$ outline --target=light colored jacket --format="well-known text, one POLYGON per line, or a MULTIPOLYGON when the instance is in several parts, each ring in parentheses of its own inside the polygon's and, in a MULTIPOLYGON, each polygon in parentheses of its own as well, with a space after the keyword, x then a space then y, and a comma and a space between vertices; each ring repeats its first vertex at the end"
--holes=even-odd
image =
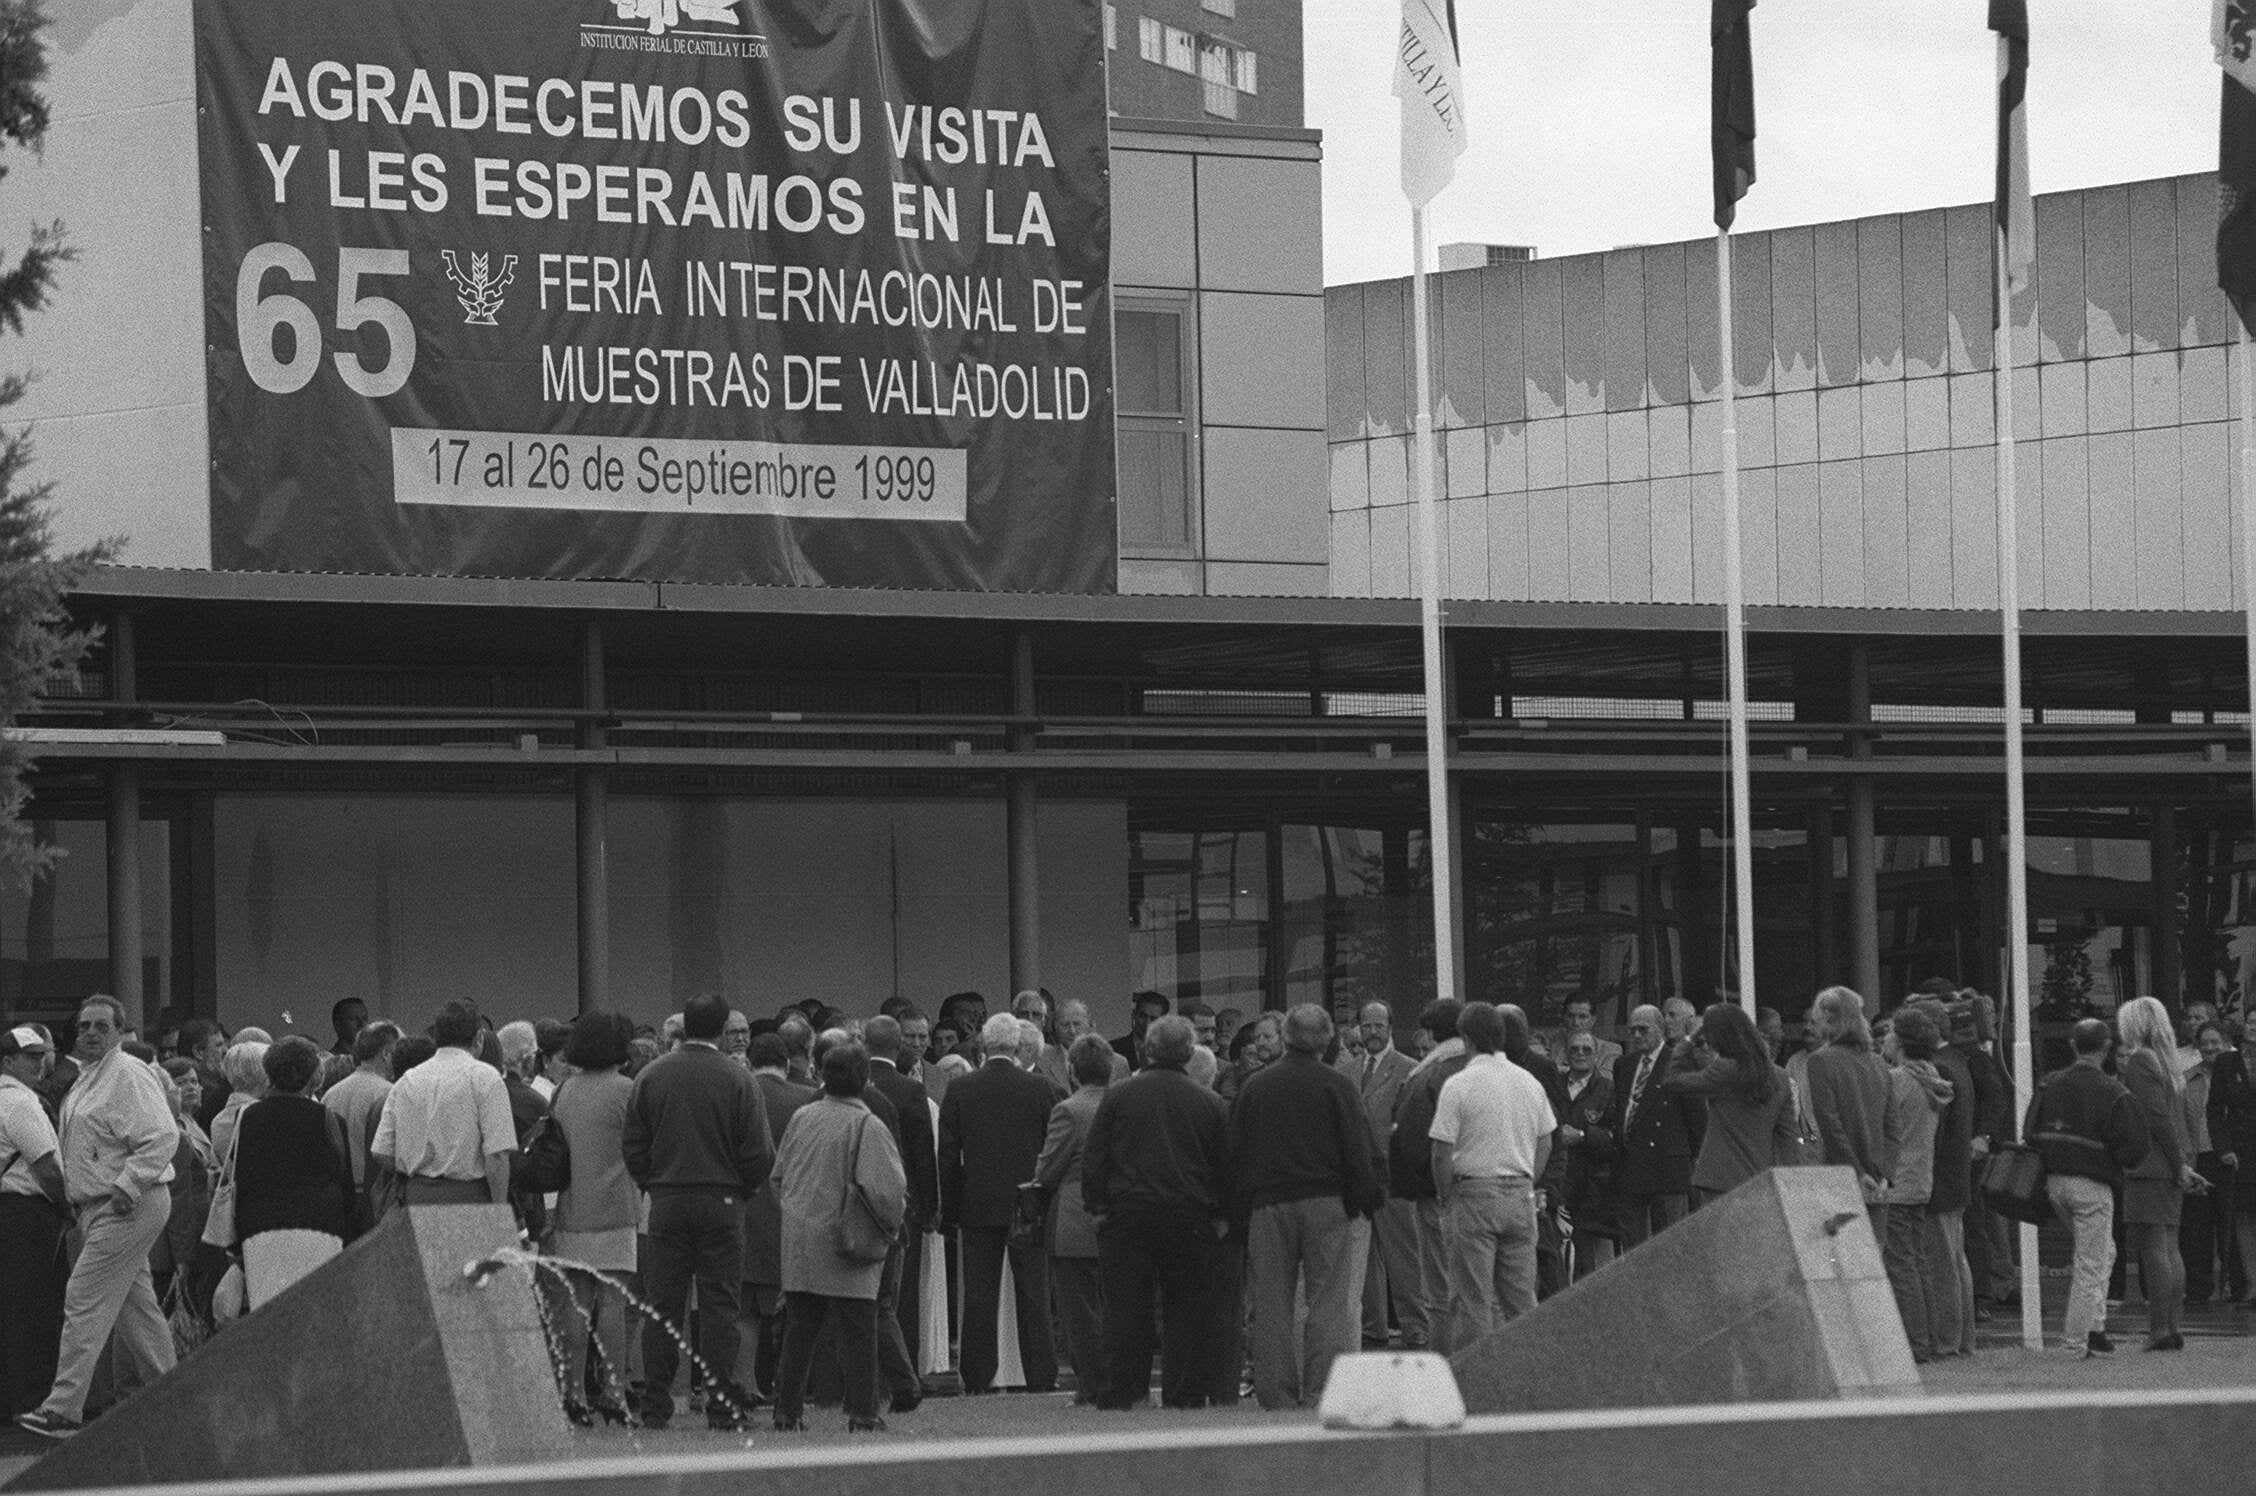
POLYGON ((895 1222, 905 1214, 907 1181, 899 1151, 890 1132, 860 1100, 824 1095, 795 1111, 787 1125, 772 1176, 782 1214, 781 1285, 785 1291, 811 1293, 831 1297, 876 1300, 884 1263, 856 1263, 837 1252, 849 1163, 859 1136, 858 1180, 895 1222))
POLYGON ((67 1196, 73 1206, 99 1201, 123 1183, 137 1195, 172 1179, 179 1132, 157 1071, 120 1048, 83 1069, 62 1102, 59 1131, 61 1160, 67 1196))
POLYGON ((571 1075, 557 1091, 550 1114, 563 1133, 570 1156, 570 1184, 558 1197, 553 1223, 560 1232, 587 1233, 636 1227, 640 1216, 641 1192, 629 1175, 623 1157, 623 1137, 632 1080, 615 1071, 571 1075))
POLYGON ((1109 1091, 1109 1086, 1084 1086, 1055 1107, 1050 1116, 1046 1138, 1035 1168, 1035 1180, 1052 1194, 1049 1250, 1052 1256, 1062 1258, 1094 1258, 1099 1255, 1095 1219, 1083 1200, 1082 1179, 1086 1142, 1095 1113, 1109 1091))

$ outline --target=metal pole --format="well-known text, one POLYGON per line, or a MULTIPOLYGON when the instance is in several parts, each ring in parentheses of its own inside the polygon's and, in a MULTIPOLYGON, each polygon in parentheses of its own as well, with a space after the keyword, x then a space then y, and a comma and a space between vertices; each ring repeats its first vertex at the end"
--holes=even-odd
MULTIPOLYGON (((1876 832, 1876 785, 1871 775, 1858 772, 1848 781, 1848 821, 1846 843, 1850 970, 1853 985, 1865 1000, 1868 1015, 1875 1012, 1880 996, 1879 923, 1875 848, 1876 832)), ((1849 650, 1850 717, 1853 724, 1871 723, 1870 650, 1860 643, 1849 650)), ((1872 754, 1869 734, 1859 733, 1852 746, 1851 759, 1868 759, 1872 754)))
POLYGON ((1735 927, 1738 947, 1738 991, 1741 1004, 1751 1017, 1758 1011, 1754 938, 1751 808, 1743 581, 1737 447, 1730 246, 1729 229, 1719 228, 1717 235, 1717 281, 1721 385, 1721 462, 1723 495, 1726 610, 1727 708, 1729 722, 1730 798, 1735 927))
POLYGON ((1413 472, 1422 572, 1420 589, 1429 840, 1435 946, 1436 1000, 1455 999, 1458 947, 1455 929, 1455 831, 1450 808, 1446 714, 1449 701, 1442 648, 1440 549, 1435 497, 1428 306, 1426 228, 1425 209, 1413 206, 1414 273, 1412 278, 1416 412, 1413 472))
MULTIPOLYGON (((148 1005, 143 983, 144 947, 140 845, 141 766, 136 762, 118 761, 106 773, 106 884, 109 949, 109 989, 147 1038, 155 1040, 161 1015, 148 1005)), ((122 611, 113 618, 109 634, 109 683, 112 700, 128 707, 137 697, 137 654, 134 617, 122 611)), ((110 719, 120 726, 132 724, 130 711, 119 711, 110 719)))
MULTIPOLYGON (((2242 480, 2242 580, 2246 621, 2246 641, 2250 702, 2252 804, 2256 804, 2256 355, 2252 355, 2252 339, 2247 326, 2239 320, 2236 308, 2240 452, 2242 480)), ((2247 998, 2243 993, 2242 1012, 2248 1012, 2247 998)))
MULTIPOLYGON (((1998 313, 1994 330, 1997 526, 2004 689, 2003 696, 2007 820, 2006 859, 2008 894, 2004 947, 2014 1019, 2013 1076, 2017 1110, 2033 1095, 2032 1003, 2027 966, 2029 919, 2026 855, 2026 818, 2023 757, 2021 627, 2018 593, 2018 557, 2010 296, 2004 231, 1994 232, 1994 265, 1998 313)), ((2029 1349, 2042 1349, 2037 1229, 2025 1223, 2020 1228, 2023 1344, 2029 1349)))
MULTIPOLYGON (((607 848, 608 808, 608 768, 598 764, 581 766, 575 773, 576 909, 578 945, 578 1008, 582 1014, 607 1007, 609 955, 607 848)), ((600 712, 606 705, 604 638, 600 621, 591 619, 582 623, 580 642, 583 708, 600 712)), ((608 735, 600 720, 584 720, 578 736, 581 749, 605 749, 608 735)))
MULTIPOLYGON (((1037 785, 1031 770, 1013 770, 1006 778, 1008 937, 1011 993, 1040 988, 1039 893, 1037 830, 1037 785)), ((1013 714, 1023 718, 1035 715, 1036 701, 1032 635, 1022 629, 1014 636, 1011 679, 1013 714)), ((1034 734, 1028 729, 1014 728, 1010 739, 1013 752, 1027 752, 1033 747, 1034 734)))

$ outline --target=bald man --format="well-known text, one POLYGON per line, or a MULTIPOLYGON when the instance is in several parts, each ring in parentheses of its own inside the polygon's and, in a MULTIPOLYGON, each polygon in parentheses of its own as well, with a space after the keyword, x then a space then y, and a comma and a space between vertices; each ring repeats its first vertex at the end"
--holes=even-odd
POLYGON ((1656 1232, 1681 1221, 1687 1212, 1692 1162, 1705 1117, 1703 1100, 1663 1095, 1658 1081, 1672 1069, 1689 1062, 1689 1045, 1672 1045, 1665 1036, 1663 1010, 1647 1005, 1632 1010, 1628 1026, 1629 1048, 1614 1066, 1615 1092, 1609 1127, 1617 1140, 1618 1156, 1614 1183, 1624 1251, 1639 1245, 1656 1232))

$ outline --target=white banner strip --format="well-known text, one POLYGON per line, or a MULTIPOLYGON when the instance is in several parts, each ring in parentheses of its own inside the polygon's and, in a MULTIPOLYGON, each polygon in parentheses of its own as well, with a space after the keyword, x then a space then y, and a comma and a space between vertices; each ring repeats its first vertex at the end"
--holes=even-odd
POLYGON ((962 522, 966 517, 966 456, 963 450, 649 438, 586 437, 397 427, 392 432, 393 492, 397 504, 607 511, 659 514, 771 515, 795 518, 962 522))

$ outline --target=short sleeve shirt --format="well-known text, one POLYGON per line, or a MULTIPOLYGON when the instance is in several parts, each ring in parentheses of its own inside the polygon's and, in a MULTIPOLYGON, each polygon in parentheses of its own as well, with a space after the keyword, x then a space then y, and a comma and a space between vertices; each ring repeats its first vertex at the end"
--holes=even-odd
POLYGON ((33 1173, 32 1166, 37 1160, 55 1155, 59 1148, 57 1135, 34 1091, 10 1076, 0 1076, 0 1161, 4 1161, 4 1172, 0 1172, 0 1194, 44 1195, 33 1173))
POLYGON ((1442 1085, 1428 1137, 1452 1145, 1453 1171, 1462 1178, 1535 1177, 1537 1144, 1555 1128, 1556 1120, 1541 1083, 1530 1073, 1500 1054, 1478 1055, 1442 1085))
POLYGON ((459 1047, 445 1046, 394 1084, 385 1098, 371 1151, 392 1157, 399 1172, 412 1176, 466 1180, 484 1179, 486 1157, 516 1148, 516 1132, 505 1084, 499 1072, 459 1047))

